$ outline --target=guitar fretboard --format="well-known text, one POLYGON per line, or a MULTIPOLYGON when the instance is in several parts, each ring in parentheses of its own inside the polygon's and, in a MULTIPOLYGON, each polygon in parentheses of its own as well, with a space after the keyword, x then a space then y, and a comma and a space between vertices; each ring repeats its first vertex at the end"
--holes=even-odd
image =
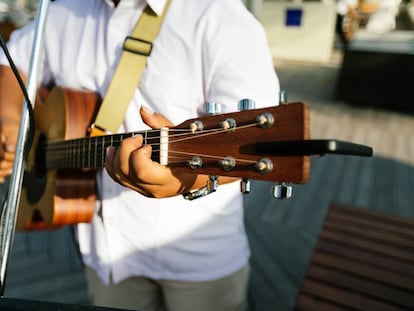
MULTIPOLYGON (((85 168, 94 169, 103 168, 106 155, 106 149, 111 146, 118 147, 124 139, 140 134, 144 136, 144 144, 157 145, 160 141, 160 130, 151 130, 149 131, 125 133, 119 134, 81 138, 56 142, 51 142, 43 141, 38 144, 37 155, 36 159, 44 159, 45 163, 44 167, 48 169, 78 169, 85 168)), ((154 148, 152 157, 154 161, 159 161, 159 148, 154 148)))

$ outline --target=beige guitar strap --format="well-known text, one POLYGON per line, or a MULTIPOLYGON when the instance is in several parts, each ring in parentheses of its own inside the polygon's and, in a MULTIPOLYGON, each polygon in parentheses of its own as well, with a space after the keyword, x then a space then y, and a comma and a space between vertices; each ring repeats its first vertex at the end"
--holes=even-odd
POLYGON ((137 22, 130 36, 125 39, 123 46, 123 52, 113 78, 96 117, 95 122, 91 127, 91 136, 101 135, 106 130, 116 133, 124 118, 128 106, 133 96, 134 91, 139 84, 140 79, 147 62, 147 58, 151 53, 153 42, 157 36, 161 27, 162 22, 166 14, 170 1, 171 0, 167 0, 163 13, 160 15, 155 14, 149 6, 147 5, 143 13, 137 22))

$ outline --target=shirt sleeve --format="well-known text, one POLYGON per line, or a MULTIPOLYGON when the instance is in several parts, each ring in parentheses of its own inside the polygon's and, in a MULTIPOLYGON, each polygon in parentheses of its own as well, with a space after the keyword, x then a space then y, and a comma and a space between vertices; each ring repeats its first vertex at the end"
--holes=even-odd
MULTIPOLYGON (((34 21, 32 21, 27 24, 21 28, 13 31, 8 42, 7 43, 7 47, 11 58, 16 67, 20 70, 27 76, 29 73, 30 69, 33 64, 31 64, 31 60, 33 51, 33 40, 35 33, 35 27, 36 25, 34 21)), ((47 68, 44 55, 44 44, 41 48, 39 71, 39 76, 35 78, 38 78, 38 84, 45 83, 51 79, 51 75, 49 70, 47 68)), ((2 49, 0 55, 0 64, 4 65, 9 66, 11 65, 6 57, 5 53, 2 49)))
POLYGON ((279 81, 274 66, 264 29, 257 19, 246 9, 240 1, 226 1, 227 5, 220 8, 211 8, 210 13, 212 19, 206 28, 205 38, 203 47, 205 57, 204 62, 209 65, 205 67, 205 80, 208 87, 206 93, 207 100, 214 100, 222 103, 224 112, 237 110, 237 103, 240 99, 247 98, 254 100, 257 108, 277 105, 280 88, 279 81))

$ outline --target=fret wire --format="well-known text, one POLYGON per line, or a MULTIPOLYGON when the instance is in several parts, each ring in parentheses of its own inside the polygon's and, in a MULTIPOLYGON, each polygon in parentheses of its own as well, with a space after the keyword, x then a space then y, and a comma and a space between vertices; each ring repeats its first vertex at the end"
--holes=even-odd
POLYGON ((81 168, 84 167, 84 155, 86 150, 85 145, 82 140, 79 140, 79 147, 80 149, 78 150, 79 162, 77 168, 81 168))
POLYGON ((100 155, 101 155, 100 167, 104 167, 103 166, 105 160, 105 156, 106 156, 104 152, 105 148, 106 150, 105 145, 105 137, 101 139, 102 143, 101 144, 101 151, 100 155))
POLYGON ((77 155, 76 154, 76 142, 78 141, 72 141, 72 154, 71 167, 74 167, 76 164, 77 155))
POLYGON ((80 141, 81 140, 77 140, 77 146, 75 150, 76 150, 76 154, 77 160, 75 167, 76 169, 76 167, 80 167, 81 157, 81 153, 82 145, 80 141))
MULTIPOLYGON (((63 153, 61 152, 57 152, 59 153, 53 152, 55 153, 51 153, 50 155, 53 160, 54 165, 60 165, 59 160, 59 158, 62 158, 61 154, 63 153)), ((63 162, 63 165, 67 165, 67 157, 65 152, 63 152, 64 158, 60 161, 63 162)))
POLYGON ((73 167, 78 167, 79 163, 79 158, 80 154, 79 149, 80 147, 79 140, 76 140, 74 149, 75 155, 75 159, 76 159, 73 167))
POLYGON ((78 161, 76 166, 74 167, 76 168, 81 167, 82 163, 81 164, 82 160, 83 148, 83 143, 82 145, 81 140, 79 140, 77 141, 78 145, 77 152, 78 161))
MULTIPOLYGON (((63 165, 68 165, 68 159, 69 161, 67 154, 67 152, 64 152, 64 155, 62 156, 63 160, 62 159, 63 165)), ((66 149, 65 147, 65 151, 69 146, 70 148, 70 143, 69 145, 66 149)), ((56 156, 55 156, 52 158, 56 158, 56 156)))
POLYGON ((93 167, 96 167, 96 160, 97 146, 98 146, 97 141, 95 136, 94 140, 95 150, 93 160, 93 167))
POLYGON ((60 163, 58 162, 63 162, 63 165, 66 165, 66 163, 65 163, 67 159, 66 158, 65 152, 63 152, 63 158, 62 155, 61 157, 62 153, 60 150, 58 153, 52 153, 51 156, 53 160, 54 165, 60 165, 60 163), (59 159, 59 158, 63 159, 59 161, 59 159))
POLYGON ((73 167, 76 160, 75 149, 75 147, 76 141, 71 141, 73 142, 69 145, 71 146, 70 153, 70 157, 69 164, 70 162, 70 167, 73 167))
POLYGON ((77 156, 76 151, 76 141, 72 141, 71 145, 70 143, 71 151, 71 159, 69 159, 70 167, 74 167, 76 163, 77 156))
POLYGON ((76 158, 76 154, 75 149, 76 143, 77 142, 73 141, 71 143, 71 152, 70 167, 74 167, 75 166, 76 158))
MULTIPOLYGON (((86 146, 87 146, 85 142, 85 141, 86 140, 82 141, 82 147, 83 151, 81 155, 82 163, 81 162, 81 167, 87 167, 87 161, 86 163, 88 151, 86 146)), ((89 139, 88 140, 89 142, 89 139)))
POLYGON ((73 141, 70 141, 72 142, 68 145, 69 151, 67 154, 65 161, 65 165, 69 165, 67 166, 71 167, 73 166, 73 158, 74 154, 73 141))
POLYGON ((77 168, 83 167, 83 157, 85 150, 85 145, 80 139, 78 142, 79 146, 78 153, 79 163, 78 161, 78 166, 75 167, 77 168))
POLYGON ((102 162, 103 155, 103 151, 102 153, 104 142, 104 138, 102 137, 98 138, 96 143, 97 147, 97 151, 99 151, 96 155, 96 167, 102 167, 103 165, 102 166, 103 160, 102 162), (99 160, 98 158, 99 155, 99 160))
POLYGON ((88 142, 88 149, 86 155, 87 153, 86 161, 87 159, 87 164, 88 166, 86 167, 90 168, 91 166, 91 162, 90 158, 92 153, 91 146, 91 140, 89 137, 88 142))
MULTIPOLYGON (((82 146, 82 153, 80 154, 81 164, 80 168, 84 168, 87 167, 86 156, 87 152, 88 153, 86 140, 81 140, 80 142, 82 146)), ((89 142, 89 139, 88 140, 89 142)))
MULTIPOLYGON (((87 147, 87 142, 85 143, 86 140, 85 139, 82 144, 83 148, 83 151, 81 156, 82 160, 82 166, 80 167, 87 167, 87 157, 88 151, 86 145, 87 147)), ((89 138, 87 141, 89 142, 90 140, 89 138)))
MULTIPOLYGON (((69 157, 67 154, 67 152, 64 152, 63 158, 62 161, 63 165, 68 165, 69 157)), ((57 158, 55 154, 54 156, 55 153, 52 153, 53 156, 54 154, 53 158, 55 159, 57 158)), ((54 164, 57 165, 59 164, 54 164)))
POLYGON ((67 166, 72 167, 73 163, 72 164, 73 158, 73 142, 72 140, 68 146, 69 147, 70 147, 68 154, 69 154, 69 158, 66 159, 66 165, 69 165, 67 166))
POLYGON ((76 155, 75 151, 76 151, 75 149, 76 145, 76 141, 72 141, 71 146, 72 146, 71 159, 71 167, 74 167, 76 160, 76 155))

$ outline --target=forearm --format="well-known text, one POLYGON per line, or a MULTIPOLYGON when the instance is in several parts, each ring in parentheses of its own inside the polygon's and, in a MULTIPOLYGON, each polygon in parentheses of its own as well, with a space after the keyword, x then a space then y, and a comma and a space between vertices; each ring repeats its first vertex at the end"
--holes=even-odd
POLYGON ((6 176, 11 175, 14 159, 15 149, 16 145, 21 115, 21 109, 23 96, 18 83, 11 69, 8 67, 0 65, 0 182, 4 182, 6 176))
MULTIPOLYGON (((10 67, 0 65, 0 119, 2 123, 10 121, 11 122, 19 122, 21 115, 21 110, 23 98, 23 95, 16 78, 10 67)), ((26 79, 24 75, 22 74, 23 81, 25 82, 26 79)))

